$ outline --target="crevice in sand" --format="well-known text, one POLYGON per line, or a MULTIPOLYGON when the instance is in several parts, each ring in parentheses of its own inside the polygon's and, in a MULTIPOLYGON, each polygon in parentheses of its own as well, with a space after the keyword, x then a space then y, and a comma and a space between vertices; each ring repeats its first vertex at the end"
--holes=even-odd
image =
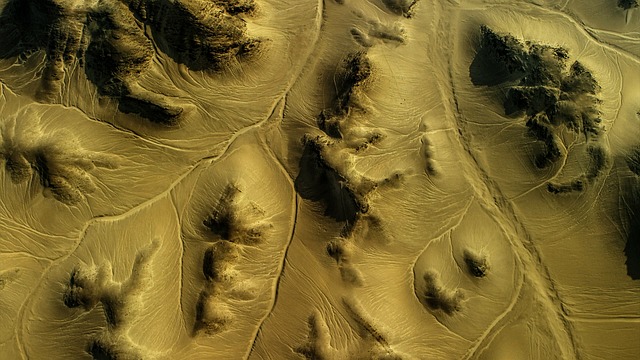
MULTIPOLYGON (((184 266, 184 256, 185 242, 181 231, 179 225, 178 227, 177 235, 180 243, 180 255, 179 253, 180 262, 178 271, 179 273, 179 279, 180 279, 178 291, 180 295, 179 308, 179 313, 182 315, 184 314, 183 296, 182 296, 184 285, 184 274, 183 270, 184 266)), ((180 215, 176 204, 172 196, 168 196, 171 206, 174 211, 178 224, 180 223, 181 216, 180 215)), ((182 325, 183 330, 188 334, 188 331, 184 316, 181 316, 180 317, 180 321, 182 325)))
POLYGON ((299 208, 299 197, 294 191, 295 197, 295 213, 291 233, 282 258, 279 262, 280 266, 275 286, 273 288, 272 302, 268 311, 261 320, 253 336, 248 350, 244 358, 245 359, 249 359, 254 349, 265 321, 273 312, 276 306, 278 299, 280 284, 284 275, 288 256, 288 252, 295 236, 295 229, 297 224, 297 220, 299 208))
POLYGON ((640 324, 640 316, 627 316, 595 317, 567 316, 573 322, 577 322, 600 323, 617 323, 636 324, 640 324))
POLYGON ((15 255, 22 256, 42 261, 51 262, 55 261, 57 259, 53 259, 39 256, 23 251, 3 251, 2 254, 5 255, 15 255))
POLYGON ((70 236, 58 234, 52 234, 44 233, 36 229, 35 229, 28 225, 20 223, 14 220, 9 218, 1 217, 2 221, 6 224, 2 224, 10 228, 14 225, 17 231, 23 231, 32 232, 38 235, 49 238, 56 238, 60 239, 71 240, 77 236, 70 236), (10 225, 5 223, 10 223, 10 225))

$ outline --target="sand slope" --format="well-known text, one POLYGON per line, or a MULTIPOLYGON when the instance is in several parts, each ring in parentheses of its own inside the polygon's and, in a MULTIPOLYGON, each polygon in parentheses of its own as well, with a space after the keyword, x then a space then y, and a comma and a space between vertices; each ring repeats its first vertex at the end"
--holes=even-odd
POLYGON ((640 7, 621 8, 616 0, 581 1, 271 0, 165 0, 37 1, 0 0, 0 359, 637 359, 640 354, 640 117, 640 7))

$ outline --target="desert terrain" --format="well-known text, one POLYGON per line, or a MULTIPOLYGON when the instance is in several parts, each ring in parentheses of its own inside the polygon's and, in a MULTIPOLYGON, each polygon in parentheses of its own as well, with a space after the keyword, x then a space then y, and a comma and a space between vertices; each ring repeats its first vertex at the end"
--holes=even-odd
POLYGON ((0 0, 0 359, 307 359, 311 360, 418 359, 514 360, 519 359, 640 359, 640 6, 633 0, 0 0))

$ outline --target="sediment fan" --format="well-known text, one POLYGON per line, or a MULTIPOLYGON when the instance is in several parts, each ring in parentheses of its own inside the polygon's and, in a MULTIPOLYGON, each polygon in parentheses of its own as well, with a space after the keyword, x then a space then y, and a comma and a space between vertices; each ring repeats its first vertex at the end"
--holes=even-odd
POLYGON ((640 9, 636 0, 551 1, 303 0, 0 0, 0 289, 0 359, 640 359, 640 59, 640 9))

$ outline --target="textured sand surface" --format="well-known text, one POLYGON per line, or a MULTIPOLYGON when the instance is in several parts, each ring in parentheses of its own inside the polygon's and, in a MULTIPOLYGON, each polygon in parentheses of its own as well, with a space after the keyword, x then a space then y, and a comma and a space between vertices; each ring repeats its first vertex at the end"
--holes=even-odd
POLYGON ((0 0, 0 359, 507 359, 640 359, 640 8, 634 0, 546 1, 442 0, 0 0))

